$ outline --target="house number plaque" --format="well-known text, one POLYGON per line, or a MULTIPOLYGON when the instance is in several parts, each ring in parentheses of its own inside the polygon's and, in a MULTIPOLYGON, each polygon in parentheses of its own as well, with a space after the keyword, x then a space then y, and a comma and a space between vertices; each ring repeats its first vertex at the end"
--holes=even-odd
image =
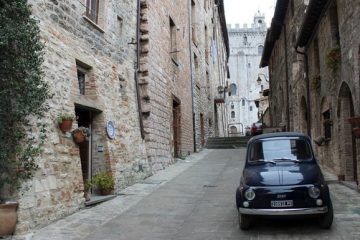
POLYGON ((106 130, 107 134, 110 139, 114 139, 115 137, 115 127, 113 122, 112 121, 108 121, 106 125, 106 130))

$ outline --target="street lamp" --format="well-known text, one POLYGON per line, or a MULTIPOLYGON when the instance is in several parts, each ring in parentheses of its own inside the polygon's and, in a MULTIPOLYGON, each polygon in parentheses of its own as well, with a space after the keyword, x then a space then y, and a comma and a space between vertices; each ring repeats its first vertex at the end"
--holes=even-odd
POLYGON ((259 73, 258 76, 257 80, 256 80, 259 86, 260 84, 261 86, 262 78, 261 80, 260 75, 264 76, 266 82, 270 82, 269 81, 266 75, 262 73, 259 73))

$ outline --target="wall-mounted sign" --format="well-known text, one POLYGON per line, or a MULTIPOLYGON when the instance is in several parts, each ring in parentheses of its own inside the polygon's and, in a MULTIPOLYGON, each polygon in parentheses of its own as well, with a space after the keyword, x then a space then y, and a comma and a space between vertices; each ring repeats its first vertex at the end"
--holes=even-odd
POLYGON ((106 125, 106 130, 107 134, 110 139, 114 139, 115 137, 115 127, 113 122, 112 121, 108 121, 106 125))

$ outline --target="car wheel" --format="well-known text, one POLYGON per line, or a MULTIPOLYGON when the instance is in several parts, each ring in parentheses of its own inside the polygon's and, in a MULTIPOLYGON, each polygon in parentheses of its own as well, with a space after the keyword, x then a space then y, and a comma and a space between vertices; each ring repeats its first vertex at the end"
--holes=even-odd
POLYGON ((324 215, 321 217, 320 223, 320 227, 324 229, 330 229, 333 221, 333 208, 331 200, 329 202, 328 208, 328 212, 324 215))
POLYGON ((249 229, 251 225, 251 220, 249 216, 241 214, 238 210, 238 215, 239 225, 240 229, 245 230, 249 229))

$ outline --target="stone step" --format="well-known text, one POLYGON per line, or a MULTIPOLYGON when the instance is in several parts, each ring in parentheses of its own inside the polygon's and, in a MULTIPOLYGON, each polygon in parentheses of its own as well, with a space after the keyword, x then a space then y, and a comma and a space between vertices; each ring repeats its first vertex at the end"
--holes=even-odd
POLYGON ((211 149, 226 149, 243 148, 247 146, 247 144, 248 140, 252 137, 245 136, 247 137, 221 137, 209 138, 206 145, 206 148, 211 149))

